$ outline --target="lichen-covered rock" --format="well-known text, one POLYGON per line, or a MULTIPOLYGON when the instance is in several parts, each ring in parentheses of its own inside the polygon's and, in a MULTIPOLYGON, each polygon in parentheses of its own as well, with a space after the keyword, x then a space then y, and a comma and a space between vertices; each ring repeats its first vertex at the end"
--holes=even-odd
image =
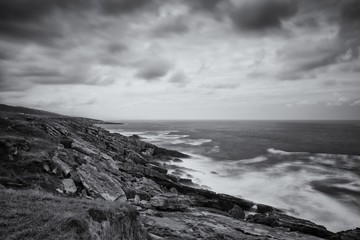
POLYGON ((161 194, 156 196, 151 199, 150 204, 154 207, 159 210, 170 211, 184 211, 189 208, 190 204, 190 200, 188 196, 183 195, 165 194, 161 194))
POLYGON ((107 174, 98 170, 97 168, 89 164, 85 164, 80 166, 77 171, 82 182, 84 186, 88 191, 90 193, 96 196, 100 196, 106 200, 114 201, 120 198, 124 199, 126 202, 126 196, 124 192, 120 183, 116 179, 111 177, 107 174))

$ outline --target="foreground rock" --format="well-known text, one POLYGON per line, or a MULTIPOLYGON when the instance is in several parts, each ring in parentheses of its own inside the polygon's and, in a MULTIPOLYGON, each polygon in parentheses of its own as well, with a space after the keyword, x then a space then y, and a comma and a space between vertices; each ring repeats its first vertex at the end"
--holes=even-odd
POLYGON ((325 238, 332 237, 333 233, 327 230, 325 227, 318 225, 306 220, 300 219, 283 214, 272 212, 268 214, 260 214, 250 215, 247 219, 248 223, 249 222, 257 223, 267 225, 273 227, 279 227, 288 229, 291 231, 296 231, 308 234, 325 238))
POLYGON ((200 239, 210 239, 214 240, 233 239, 247 239, 260 240, 277 239, 288 240, 292 239, 297 240, 313 240, 322 239, 315 236, 308 235, 295 232, 291 232, 282 228, 274 228, 258 224, 249 223, 243 220, 238 220, 226 215, 218 213, 210 212, 206 209, 191 208, 184 212, 174 212, 164 211, 160 212, 152 210, 147 210, 141 213, 141 218, 143 223, 149 234, 155 239, 193 240, 200 239))
MULTIPOLYGON (((77 223, 81 226, 85 224, 86 232, 92 236, 84 239, 176 239, 319 239, 323 238, 346 239, 359 236, 357 230, 335 234, 328 231, 323 227, 308 221, 288 216, 278 209, 243 199, 198 188, 190 179, 184 179, 168 173, 166 167, 173 167, 165 162, 177 161, 188 156, 179 152, 164 149, 142 141, 137 137, 126 137, 120 134, 112 133, 93 125, 103 123, 97 120, 68 117, 41 111, 0 105, 0 189, 10 189, 22 190, 37 189, 40 193, 49 192, 60 197, 55 202, 67 202, 63 196, 67 196, 72 203, 90 201, 97 205, 116 204, 133 209, 130 215, 112 215, 95 208, 81 215, 90 221, 77 223), (244 218, 246 212, 256 211, 256 215, 244 218), (140 215, 135 209, 141 212, 140 217, 131 218, 132 213, 140 215), (139 221, 144 225, 145 229, 139 228, 139 221), (123 205, 125 201, 134 207, 123 205), (126 229, 120 233, 117 229, 126 229), (136 235, 137 230, 142 235, 136 235)), ((0 217, 12 213, 1 210, 0 217)), ((16 219, 16 214, 14 215, 5 217, 16 219)), ((39 221, 39 225, 45 225, 43 222, 39 221)))

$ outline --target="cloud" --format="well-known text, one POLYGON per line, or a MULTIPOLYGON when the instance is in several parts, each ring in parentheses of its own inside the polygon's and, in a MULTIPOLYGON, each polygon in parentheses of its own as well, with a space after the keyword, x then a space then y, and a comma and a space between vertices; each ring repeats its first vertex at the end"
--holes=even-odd
POLYGON ((219 84, 204 84, 200 86, 201 88, 218 89, 235 89, 239 87, 239 84, 235 83, 221 83, 219 84))
POLYGON ((34 0, 30 1, 24 0, 18 0, 8 1, 0 0, 0 35, 4 38, 8 38, 21 41, 31 41, 50 44, 52 40, 63 36, 61 27, 55 18, 51 18, 54 14, 67 11, 70 9, 81 9, 85 6, 83 1, 77 0, 54 0, 50 1, 46 0, 34 0))
POLYGON ((69 27, 63 23, 72 18, 77 17, 76 21, 83 22, 87 14, 92 14, 92 17, 96 16, 120 16, 140 10, 152 11, 157 9, 156 1, 148 0, 90 0, 86 1, 80 0, 10 0, 12 1, 0 0, 0 36, 3 38, 12 39, 18 41, 33 42, 43 44, 53 44, 58 39, 67 38, 66 33, 69 27))
POLYGON ((163 59, 148 59, 144 61, 143 61, 138 64, 139 65, 139 69, 135 75, 137 77, 146 80, 150 81, 154 81, 158 80, 162 77, 166 76, 172 68, 173 66, 174 65, 167 60, 163 59))
POLYGON ((185 83, 187 82, 186 79, 187 78, 184 72, 185 71, 178 71, 171 75, 168 81, 172 83, 185 83))
POLYGON ((277 53, 278 60, 283 63, 283 68, 278 74, 278 78, 282 80, 296 80, 304 78, 314 78, 313 73, 311 71, 318 68, 323 67, 335 62, 342 50, 342 43, 337 39, 332 39, 324 38, 326 39, 312 40, 307 39, 294 41, 286 45, 281 49, 277 53))
POLYGON ((251 31, 262 31, 272 29, 278 29, 282 27, 282 21, 289 18, 293 16, 297 13, 297 5, 296 1, 288 0, 253 0, 241 2, 238 6, 234 7, 230 13, 230 18, 232 22, 236 29, 240 30, 251 31))
POLYGON ((299 21, 295 22, 296 26, 303 28, 318 29, 320 27, 319 24, 319 23, 316 17, 312 16, 309 17, 304 19, 303 19, 299 21))
POLYGON ((193 10, 203 11, 208 12, 215 12, 219 10, 220 9, 220 5, 224 3, 228 3, 230 1, 226 0, 195 0, 197 1, 191 0, 185 0, 186 3, 190 5, 193 10))
POLYGON ((183 34, 189 31, 189 28, 187 23, 184 18, 185 17, 176 17, 163 22, 152 31, 153 35, 156 36, 163 37, 176 34, 183 34))
POLYGON ((359 56, 360 52, 360 30, 359 32, 360 24, 360 14, 359 16, 360 8, 360 2, 357 0, 347 0, 343 2, 341 9, 341 20, 340 25, 339 38, 343 40, 344 46, 344 52, 349 51, 351 52, 351 60, 355 59, 359 56))
POLYGON ((118 14, 131 13, 138 10, 142 9, 145 7, 154 7, 155 5, 155 1, 151 0, 101 0, 96 2, 100 5, 100 9, 105 13, 110 14, 118 14))

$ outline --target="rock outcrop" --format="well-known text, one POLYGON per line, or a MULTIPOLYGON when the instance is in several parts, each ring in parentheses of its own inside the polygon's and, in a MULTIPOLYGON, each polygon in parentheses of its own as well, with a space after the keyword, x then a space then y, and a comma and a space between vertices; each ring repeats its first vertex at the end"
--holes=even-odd
MULTIPOLYGON (((143 141, 137 137, 127 137, 117 133, 111 133, 97 125, 104 122, 91 119, 68 117, 36 110, 26 109, 21 113, 13 107, 0 105, 0 183, 1 189, 27 190, 51 193, 60 198, 54 202, 71 200, 73 202, 89 201, 97 205, 117 204, 133 210, 113 214, 95 207, 87 210, 85 216, 86 222, 71 219, 65 224, 78 226, 81 231, 89 235, 83 239, 325 239, 355 239, 360 236, 358 230, 334 234, 323 227, 309 221, 295 218, 287 215, 279 209, 240 198, 203 189, 192 183, 191 179, 184 179, 169 173, 169 170, 176 171, 176 166, 168 163, 180 161, 189 156, 176 151, 164 149, 143 141)), ((0 211, 0 216, 6 211, 0 211)))

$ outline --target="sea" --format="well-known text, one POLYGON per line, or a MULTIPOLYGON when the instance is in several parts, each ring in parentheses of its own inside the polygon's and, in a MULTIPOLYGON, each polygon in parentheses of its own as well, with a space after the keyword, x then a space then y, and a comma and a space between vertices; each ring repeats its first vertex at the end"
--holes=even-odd
POLYGON ((181 159, 182 162, 171 162, 185 170, 181 173, 183 178, 190 178, 202 187, 211 189, 216 192, 238 196, 259 203, 267 204, 283 210, 290 215, 306 219, 325 226, 333 232, 360 227, 360 121, 202 121, 198 121, 126 121, 122 124, 115 124, 103 125, 107 130, 129 136, 136 135, 141 136, 142 140, 164 148, 176 150, 188 154, 190 158, 181 159))

